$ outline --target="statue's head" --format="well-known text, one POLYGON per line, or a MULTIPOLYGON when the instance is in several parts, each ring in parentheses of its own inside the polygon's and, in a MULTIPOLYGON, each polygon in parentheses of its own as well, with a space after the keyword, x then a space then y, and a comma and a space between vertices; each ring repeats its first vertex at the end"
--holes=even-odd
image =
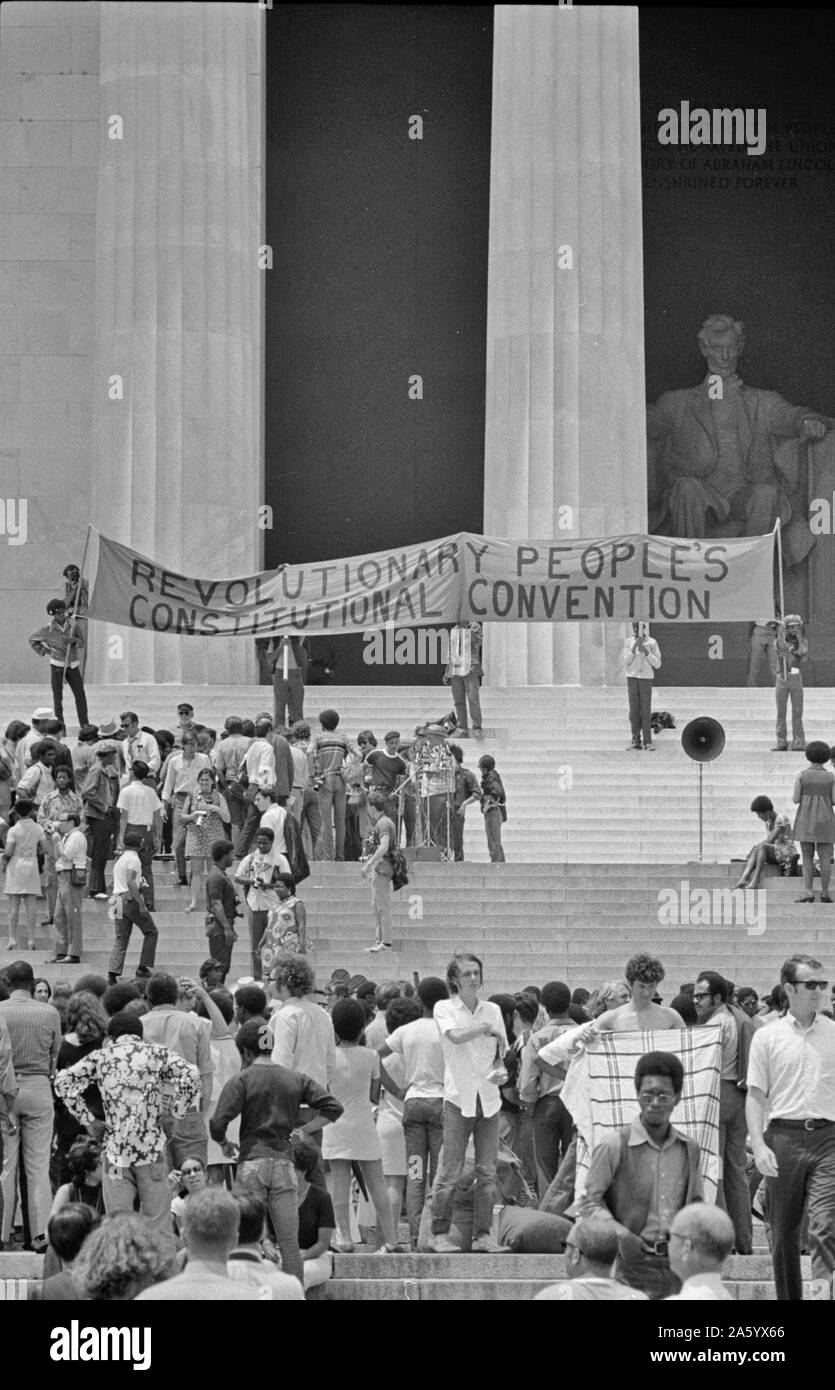
POLYGON ((708 317, 701 326, 698 336, 700 350, 707 361, 710 372, 720 376, 732 375, 736 369, 737 362, 744 349, 744 325, 730 316, 721 314, 708 317))

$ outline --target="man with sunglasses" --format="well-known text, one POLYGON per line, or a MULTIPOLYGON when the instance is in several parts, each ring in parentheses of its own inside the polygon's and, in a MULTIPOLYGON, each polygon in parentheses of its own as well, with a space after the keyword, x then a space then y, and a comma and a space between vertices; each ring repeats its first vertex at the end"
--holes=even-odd
POLYGON ((812 1257, 812 1279, 828 1281, 831 1289, 835 1257, 835 1023, 820 1012, 827 1002, 829 985, 820 962, 808 954, 795 954, 783 964, 780 979, 789 1003, 787 1015, 757 1032, 752 1040, 747 1075, 746 1118, 756 1167, 766 1177, 771 1216, 772 1256, 778 1301, 799 1301, 803 1298, 800 1259, 800 1230, 805 1209, 812 1257))
POLYGON ((699 1025, 719 1027, 721 1038, 720 1105, 719 1114, 719 1149, 722 1175, 717 1199, 733 1221, 736 1253, 751 1255, 753 1242, 751 1203, 746 1172, 747 1163, 745 1105, 745 1080, 751 1043, 755 1030, 752 1020, 739 1008, 731 1003, 730 983, 716 971, 706 970, 700 973, 692 996, 699 1025))

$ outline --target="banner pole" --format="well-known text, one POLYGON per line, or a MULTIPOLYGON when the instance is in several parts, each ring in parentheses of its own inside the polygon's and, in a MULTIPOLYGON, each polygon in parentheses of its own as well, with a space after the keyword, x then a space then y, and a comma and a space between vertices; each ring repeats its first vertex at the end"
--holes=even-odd
MULTIPOLYGON (((781 532, 781 519, 778 517, 775 523, 775 530, 777 542, 778 570, 778 576, 781 628, 785 621, 785 608, 783 566, 783 556, 781 532)), ((787 658, 782 655, 781 660, 783 679, 787 681, 787 658)))
MULTIPOLYGON (((77 586, 73 611, 68 626, 68 632, 72 632, 77 616, 88 553, 91 534, 93 529, 92 524, 88 523, 87 533, 85 539, 79 571, 79 578, 77 586)), ((68 640, 65 654, 62 678, 62 687, 66 680, 70 654, 70 645, 68 640)))

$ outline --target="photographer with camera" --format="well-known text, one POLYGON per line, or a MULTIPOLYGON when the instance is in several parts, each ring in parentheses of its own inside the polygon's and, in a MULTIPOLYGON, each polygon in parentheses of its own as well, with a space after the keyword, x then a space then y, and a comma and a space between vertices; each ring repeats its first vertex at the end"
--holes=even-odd
POLYGON ((627 750, 641 751, 654 751, 651 733, 651 704, 654 673, 661 665, 661 656, 657 642, 649 636, 649 625, 645 622, 632 622, 632 637, 625 643, 624 656, 632 740, 627 750))
POLYGON ((776 730, 776 744, 772 751, 788 751, 787 724, 787 705, 791 699, 792 719, 792 751, 804 751, 806 744, 802 718, 803 712, 803 684, 800 664, 808 658, 808 644, 805 638, 803 619, 798 614, 788 614, 784 621, 778 624, 775 650, 778 666, 775 684, 775 692, 777 713, 776 730))

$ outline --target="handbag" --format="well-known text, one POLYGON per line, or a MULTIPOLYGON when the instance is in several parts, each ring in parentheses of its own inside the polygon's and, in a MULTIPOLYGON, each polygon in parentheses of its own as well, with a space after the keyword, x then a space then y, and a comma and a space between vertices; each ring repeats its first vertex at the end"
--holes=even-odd
POLYGON ((86 886, 87 878, 87 872, 86 868, 72 867, 70 871, 70 882, 72 887, 82 887, 86 886))
POLYGON ((392 870, 392 890, 396 892, 409 883, 408 869, 408 863, 402 849, 396 848, 389 851, 386 858, 392 870))

